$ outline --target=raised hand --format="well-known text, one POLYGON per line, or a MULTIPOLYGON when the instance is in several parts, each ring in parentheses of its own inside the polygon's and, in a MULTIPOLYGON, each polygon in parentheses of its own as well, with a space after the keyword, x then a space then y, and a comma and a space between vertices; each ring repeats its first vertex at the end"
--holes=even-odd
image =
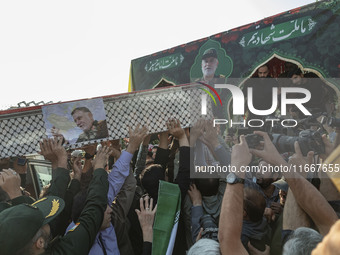
POLYGON ((147 135, 148 130, 149 129, 145 126, 140 127, 139 123, 136 128, 133 130, 132 131, 130 127, 129 130, 129 144, 126 150, 128 152, 132 154, 138 149, 141 143, 147 135))
POLYGON ((246 166, 250 163, 252 158, 252 154, 250 153, 250 149, 249 149, 245 138, 244 135, 241 135, 240 137, 240 141, 242 141, 238 144, 233 146, 232 151, 231 160, 231 164, 237 168, 241 167, 242 166, 246 166))
POLYGON ((48 160, 52 162, 52 166, 53 164, 57 164, 58 159, 54 152, 52 151, 51 144, 49 139, 43 139, 43 141, 39 142, 40 150, 39 155, 40 153, 43 157, 44 155, 45 160, 48 160))
POLYGON ((190 198, 193 205, 193 206, 197 206, 202 205, 202 196, 200 192, 197 188, 195 184, 192 184, 189 189, 188 192, 188 194, 190 198))
POLYGON ((67 153, 65 149, 62 144, 64 140, 55 138, 53 139, 49 139, 49 141, 50 147, 52 151, 56 156, 58 159, 67 157, 67 153))
POLYGON ((146 242, 152 242, 153 236, 153 226, 155 214, 157 209, 157 204, 153 209, 153 199, 151 199, 147 196, 145 197, 140 199, 140 210, 136 209, 134 210, 137 214, 139 222, 143 232, 143 241, 146 242), (150 204, 149 202, 150 199, 150 204))
POLYGON ((64 168, 67 169, 67 162, 68 156, 66 151, 62 144, 63 142, 63 140, 61 139, 55 138, 53 139, 49 139, 49 145, 52 151, 56 156, 57 157, 57 161, 58 167, 64 168))
POLYGON ((190 146, 194 146, 198 138, 202 136, 204 132, 205 125, 205 121, 206 120, 200 119, 191 127, 190 132, 190 146))
POLYGON ((100 149, 99 149, 94 160, 92 160, 92 165, 94 169, 94 170, 102 168, 104 168, 106 165, 109 157, 112 152, 110 148, 111 147, 104 146, 100 149))
MULTIPOLYGON (((289 158, 289 162, 287 163, 294 165, 299 166, 299 169, 305 169, 305 165, 306 166, 308 167, 307 169, 309 169, 309 166, 307 166, 312 164, 314 160, 313 155, 314 157, 314 153, 315 152, 311 151, 308 152, 306 157, 304 156, 303 155, 300 148, 299 143, 296 141, 294 144, 295 153, 289 158)), ((305 175, 304 177, 306 177, 305 175)))
POLYGON ((166 124, 168 128, 170 134, 171 134, 176 138, 180 141, 179 142, 180 146, 189 146, 189 143, 187 137, 183 128, 181 127, 180 122, 179 120, 175 119, 170 119, 166 124))
POLYGON ((0 186, 4 192, 5 191, 7 193, 10 199, 13 199, 22 195, 20 187, 21 181, 20 175, 17 173, 12 169, 5 169, 1 172, 0 173, 0 186))
POLYGON ((185 136, 185 132, 183 128, 181 127, 180 122, 179 120, 175 119, 171 119, 166 122, 168 123, 166 123, 169 130, 169 133, 173 135, 175 138, 179 139, 184 136, 185 136))
POLYGON ((263 137, 264 141, 264 146, 263 150, 251 149, 250 150, 251 153, 261 158, 269 164, 276 165, 274 166, 281 165, 286 165, 287 163, 279 153, 266 132, 258 131, 254 131, 254 134, 257 134, 263 137))
POLYGON ((216 128, 213 127, 213 125, 212 121, 206 121, 205 124, 205 131, 203 135, 203 139, 202 141, 206 144, 211 146, 213 150, 215 148, 219 145, 219 142, 216 128))

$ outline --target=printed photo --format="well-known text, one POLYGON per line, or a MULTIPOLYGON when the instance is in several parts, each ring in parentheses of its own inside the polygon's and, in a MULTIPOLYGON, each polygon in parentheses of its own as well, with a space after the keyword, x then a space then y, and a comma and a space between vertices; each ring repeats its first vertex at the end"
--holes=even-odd
POLYGON ((63 136, 66 141, 71 144, 89 141, 108 137, 108 131, 106 119, 106 115, 102 98, 85 100, 67 103, 63 103, 44 106, 42 107, 43 117, 48 137, 59 136, 63 136))

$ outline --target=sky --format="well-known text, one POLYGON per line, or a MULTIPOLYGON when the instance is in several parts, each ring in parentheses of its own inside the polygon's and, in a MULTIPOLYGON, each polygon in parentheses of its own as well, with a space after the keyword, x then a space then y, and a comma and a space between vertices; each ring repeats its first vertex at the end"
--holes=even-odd
POLYGON ((61 0, 57 1, 45 0, 13 0, 0 2, 0 106, 0 110, 6 109, 22 101, 49 102, 60 102, 117 94, 127 92, 131 60, 228 30, 304 5, 315 2, 315 0, 240 0, 236 1, 218 0, 203 1, 199 0, 179 0, 165 1, 147 0, 113 1, 61 0))

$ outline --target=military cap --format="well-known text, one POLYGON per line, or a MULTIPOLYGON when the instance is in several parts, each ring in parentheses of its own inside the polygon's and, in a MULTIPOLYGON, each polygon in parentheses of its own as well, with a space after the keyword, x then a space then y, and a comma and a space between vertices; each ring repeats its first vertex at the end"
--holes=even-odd
POLYGON ((202 56, 202 59, 209 58, 207 57, 212 57, 217 58, 217 53, 216 49, 212 48, 208 48, 210 49, 205 50, 202 56))
POLYGON ((32 204, 22 204, 14 206, 4 210, 0 214, 0 240, 1 254, 6 255, 13 254, 29 243, 41 227, 53 220, 63 209, 65 205, 64 201, 60 198, 55 196, 49 196, 39 200, 32 204))

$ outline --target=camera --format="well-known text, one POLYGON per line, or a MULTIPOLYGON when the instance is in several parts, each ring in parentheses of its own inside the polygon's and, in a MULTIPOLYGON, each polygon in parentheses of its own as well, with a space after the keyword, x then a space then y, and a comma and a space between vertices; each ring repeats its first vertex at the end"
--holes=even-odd
POLYGON ((263 137, 259 135, 255 134, 249 134, 245 136, 245 138, 249 148, 255 149, 260 143, 262 140, 263 142, 263 137))
MULTIPOLYGON (((273 115, 269 115, 269 116, 263 118, 264 123, 263 130, 264 131, 268 133, 278 133, 287 135, 288 131, 288 129, 292 130, 295 128, 291 127, 288 127, 290 128, 281 125, 281 122, 286 119, 280 117, 277 117, 273 115), (272 120, 276 120, 277 121, 272 121, 272 120)), ((294 125, 293 121, 288 121, 286 120, 286 124, 292 126, 294 125)))
POLYGON ((216 221, 211 215, 207 214, 205 215, 203 215, 200 219, 200 224, 203 229, 202 234, 202 238, 206 238, 214 240, 218 242, 218 228, 216 222, 216 221))
MULTIPOLYGON (((325 147, 323 142, 321 133, 318 131, 311 130, 303 130, 296 136, 289 136, 281 134, 268 134, 272 141, 275 146, 280 153, 291 152, 295 152, 294 144, 296 140, 299 144, 302 153, 305 157, 309 151, 313 151, 317 154, 323 154, 325 151, 325 147)), ((249 134, 245 136, 249 148, 255 148, 259 145, 262 140, 263 142, 263 137, 259 135, 255 134, 249 134)))
POLYGON ((309 151, 314 151, 316 155, 317 154, 323 154, 325 151, 325 147, 323 142, 322 139, 321 133, 317 131, 309 130, 302 130, 299 134, 298 136, 287 136, 279 134, 272 134, 272 141, 280 153, 289 152, 295 152, 294 145, 294 144, 296 140, 299 144, 300 148, 303 155, 306 156, 309 151))
POLYGON ((328 119, 328 126, 335 127, 340 127, 340 120, 339 118, 331 117, 329 118, 328 119))

